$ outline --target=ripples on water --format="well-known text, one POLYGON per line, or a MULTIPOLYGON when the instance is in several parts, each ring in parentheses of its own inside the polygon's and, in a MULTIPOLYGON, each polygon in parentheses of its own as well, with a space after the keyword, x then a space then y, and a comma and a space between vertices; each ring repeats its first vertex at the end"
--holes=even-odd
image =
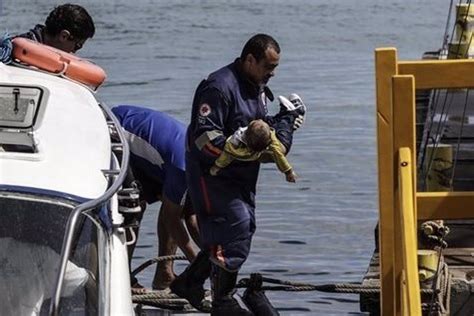
MULTIPOLYGON (((189 121, 192 96, 197 83, 210 72, 230 62, 237 56, 246 40, 255 32, 265 32, 275 36, 282 48, 281 63, 270 85, 276 95, 296 92, 302 96, 309 109, 305 126, 295 134, 295 141, 289 159, 300 178, 296 184, 288 184, 272 164, 263 166, 258 187, 257 212, 258 227, 250 257, 241 274, 259 271, 271 277, 311 283, 350 282, 360 281, 367 266, 373 247, 373 229, 377 216, 373 50, 382 46, 397 46, 401 58, 418 58, 425 51, 440 48, 449 2, 440 0, 406 0, 385 2, 362 0, 328 1, 312 0, 206 1, 122 0, 76 1, 85 6, 96 21, 97 35, 86 44, 80 55, 94 60, 108 71, 108 80, 97 96, 110 105, 121 104, 138 104, 165 111, 185 122, 189 121)), ((358 299, 357 295, 333 295, 326 293, 291 293, 275 292, 268 295, 283 314, 358 315, 358 299)), ((0 0, 2 28, 11 32, 25 31, 44 18, 58 1, 42 0, 0 0)), ((157 205, 149 209, 136 253, 135 265, 156 254, 155 225, 157 205)), ((152 269, 143 274, 143 283, 148 285, 153 274, 152 269)), ((184 263, 177 263, 177 270, 184 268, 184 263)), ((278 110, 275 104, 270 110, 278 110)))

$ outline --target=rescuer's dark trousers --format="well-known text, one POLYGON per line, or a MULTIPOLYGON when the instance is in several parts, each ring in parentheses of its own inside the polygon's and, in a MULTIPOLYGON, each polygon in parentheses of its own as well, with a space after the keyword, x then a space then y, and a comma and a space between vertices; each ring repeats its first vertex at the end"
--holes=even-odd
POLYGON ((255 231, 255 195, 252 190, 224 178, 203 174, 198 164, 187 156, 186 163, 186 174, 188 185, 188 189, 199 224, 202 249, 209 250, 211 262, 228 271, 234 272, 238 271, 249 255, 252 237, 255 231))

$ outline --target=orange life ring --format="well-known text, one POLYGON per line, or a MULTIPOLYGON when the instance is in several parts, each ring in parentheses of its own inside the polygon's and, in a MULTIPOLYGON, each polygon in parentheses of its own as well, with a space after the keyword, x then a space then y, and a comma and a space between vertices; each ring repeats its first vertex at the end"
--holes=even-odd
POLYGON ((55 74, 61 74, 71 79, 92 87, 96 89, 103 83, 106 77, 105 71, 100 67, 93 63, 78 57, 74 55, 46 45, 24 38, 17 37, 13 39, 13 51, 12 56, 21 62, 55 74))

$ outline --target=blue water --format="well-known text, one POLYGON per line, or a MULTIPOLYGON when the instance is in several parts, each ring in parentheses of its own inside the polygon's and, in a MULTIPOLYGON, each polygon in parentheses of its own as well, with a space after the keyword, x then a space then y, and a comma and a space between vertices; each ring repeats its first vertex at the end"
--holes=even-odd
MULTIPOLYGON (((97 97, 109 104, 138 104, 168 112, 184 122, 189 122, 191 103, 195 86, 208 74, 236 58, 246 40, 257 32, 269 33, 278 40, 282 48, 281 63, 270 85, 276 95, 295 92, 302 96, 309 109, 304 127, 296 133, 293 148, 289 158, 300 178, 296 184, 288 184, 273 165, 264 165, 260 176, 257 203, 257 229, 251 254, 241 273, 262 272, 271 277, 319 284, 337 282, 360 281, 367 267, 373 248, 373 231, 377 218, 376 147, 373 51, 376 47, 397 46, 400 59, 419 58, 423 52, 438 49, 441 45, 449 3, 441 0, 400 0, 387 2, 364 0, 321 1, 299 0, 222 1, 214 0, 134 0, 75 1, 85 6, 96 21, 97 33, 78 54, 91 59, 106 69, 109 78, 97 97)), ((311 292, 297 293, 273 292, 268 295, 282 314, 353 315, 358 313, 358 296, 311 292)), ((11 32, 22 32, 43 20, 52 7, 61 1, 35 0, 0 0, 0 27, 11 32)), ((135 265, 157 254, 155 227, 158 204, 148 209, 134 261, 135 265)), ((149 286, 153 268, 142 273, 141 282, 149 286)), ((180 271, 184 265, 178 264, 176 270, 180 271)), ((276 103, 270 111, 278 111, 276 103)))

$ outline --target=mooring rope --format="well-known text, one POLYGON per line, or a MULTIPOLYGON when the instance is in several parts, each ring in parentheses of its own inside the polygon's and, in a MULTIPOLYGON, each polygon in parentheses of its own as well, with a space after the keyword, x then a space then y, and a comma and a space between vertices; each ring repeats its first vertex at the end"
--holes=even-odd
POLYGON ((151 294, 146 297, 140 295, 132 297, 133 303, 140 305, 144 305, 156 307, 164 309, 179 311, 190 311, 195 309, 189 304, 187 300, 183 299, 177 299, 155 298, 151 294))
POLYGON ((172 255, 168 256, 162 256, 151 259, 148 260, 139 266, 130 273, 134 277, 139 273, 151 265, 160 262, 175 260, 187 260, 185 256, 183 255, 172 255))
MULTIPOLYGON (((364 285, 360 283, 345 283, 325 284, 317 285, 306 283, 302 283, 262 277, 261 280, 267 283, 278 284, 281 286, 262 286, 261 289, 271 291, 316 291, 334 293, 359 294, 376 294, 380 293, 380 287, 378 286, 364 285)), ((239 281, 237 288, 249 288, 250 278, 244 278, 239 281)), ((420 293, 427 294, 431 294, 436 291, 429 289, 422 289, 420 293)))
MULTIPOLYGON (((246 288, 253 287, 256 279, 261 283, 257 289, 267 291, 285 291, 290 292, 311 291, 315 291, 331 293, 360 294, 380 294, 380 287, 375 285, 364 285, 360 283, 346 283, 324 284, 317 285, 308 283, 303 283, 265 277, 258 273, 254 273, 248 278, 242 278, 237 284, 236 288, 246 288), (277 285, 268 285, 262 286, 261 282, 264 282, 277 285)), ((186 311, 191 310, 188 301, 179 297, 173 293, 163 290, 153 290, 142 293, 132 295, 132 300, 134 304, 152 306, 166 309, 186 311)), ((146 261, 133 271, 131 275, 135 276, 149 266, 155 263, 172 260, 185 260, 185 256, 165 256, 154 258, 146 261)), ((423 294, 434 295, 438 294, 440 290, 426 289, 419 291, 423 294)))
POLYGON ((144 293, 136 294, 132 296, 135 300, 135 298, 144 299, 178 299, 182 300, 182 298, 171 292, 162 290, 151 290, 149 291, 144 293))

